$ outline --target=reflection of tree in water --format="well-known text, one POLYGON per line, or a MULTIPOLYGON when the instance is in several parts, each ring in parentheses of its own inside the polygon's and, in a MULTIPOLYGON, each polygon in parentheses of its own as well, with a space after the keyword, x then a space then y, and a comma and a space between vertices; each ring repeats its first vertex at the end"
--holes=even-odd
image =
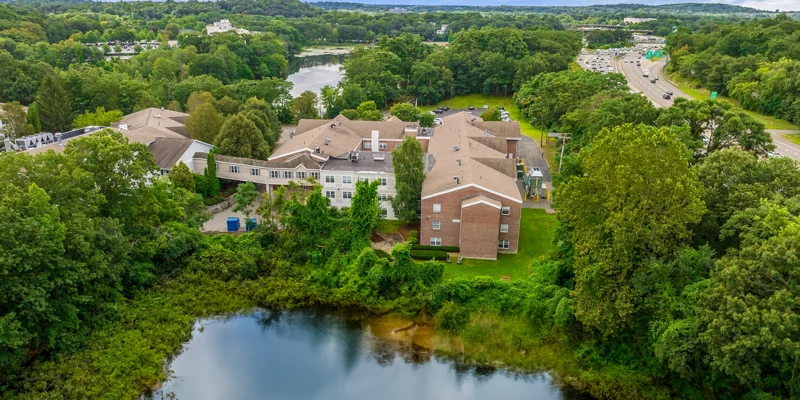
POLYGON ((289 74, 297 73, 301 68, 308 68, 323 65, 337 65, 341 64, 345 57, 345 55, 332 55, 322 55, 308 56, 292 58, 289 62, 288 71, 289 69, 289 74))

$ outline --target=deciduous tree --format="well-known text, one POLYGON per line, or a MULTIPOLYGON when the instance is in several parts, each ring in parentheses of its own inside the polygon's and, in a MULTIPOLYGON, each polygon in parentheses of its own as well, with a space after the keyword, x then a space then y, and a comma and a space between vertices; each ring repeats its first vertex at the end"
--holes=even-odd
POLYGON ((220 131, 215 140, 216 145, 220 154, 232 156, 259 159, 266 159, 270 153, 270 149, 261 132, 254 123, 241 113, 228 118, 223 124, 220 131))
POLYGON ((392 160, 395 177, 395 182, 396 194, 392 199, 392 205, 396 217, 401 220, 410 221, 417 219, 418 212, 420 205, 421 194, 424 177, 424 172, 423 153, 421 144, 414 138, 408 136, 392 153, 392 160))

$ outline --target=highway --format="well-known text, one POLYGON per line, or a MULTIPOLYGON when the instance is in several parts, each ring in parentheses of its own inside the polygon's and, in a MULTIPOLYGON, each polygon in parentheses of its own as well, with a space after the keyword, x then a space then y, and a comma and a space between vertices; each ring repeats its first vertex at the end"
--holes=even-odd
POLYGON ((654 62, 649 61, 638 53, 632 53, 620 58, 616 61, 616 70, 624 74, 628 82, 629 87, 634 91, 642 94, 649 98, 656 107, 668 107, 672 105, 674 99, 678 97, 691 98, 663 78, 663 69, 666 63, 666 59, 662 59, 654 62), (663 98, 663 95, 668 92, 674 93, 669 100, 663 98), (649 77, 643 77, 643 71, 649 71, 649 77), (651 79, 657 79, 655 83, 651 83, 651 79), (639 66, 635 65, 638 61, 641 65, 639 66))

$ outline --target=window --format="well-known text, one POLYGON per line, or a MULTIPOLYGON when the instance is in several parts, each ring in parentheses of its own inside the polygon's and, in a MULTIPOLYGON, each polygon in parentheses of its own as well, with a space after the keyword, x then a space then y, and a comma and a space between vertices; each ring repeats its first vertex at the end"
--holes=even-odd
POLYGON ((433 204, 433 211, 434 213, 438 213, 441 212, 441 204, 433 204))
POLYGON ((270 170, 270 178, 279 178, 280 176, 280 172, 276 170, 270 170))
POLYGON ((293 172, 291 171, 283 171, 283 178, 286 179, 292 179, 293 175, 293 172))
POLYGON ((256 168, 250 168, 250 174, 253 176, 259 176, 260 174, 260 169, 256 168))
POLYGON ((509 229, 509 225, 507 224, 500 224, 500 232, 503 233, 507 233, 509 229))
POLYGON ((368 141, 366 142, 364 142, 364 149, 367 150, 371 150, 372 148, 372 143, 368 141))
POLYGON ((387 217, 388 215, 388 210, 386 209, 381 209, 381 213, 382 217, 387 217))
POLYGON ((230 173, 234 173, 238 174, 239 172, 239 166, 231 165, 229 167, 229 171, 230 173))
POLYGON ((498 248, 501 249, 509 249, 510 244, 509 240, 499 240, 498 244, 498 248))
POLYGON ((501 210, 501 215, 510 215, 510 207, 508 206, 503 206, 501 210))
POLYGON ((325 178, 325 182, 328 183, 335 183, 335 176, 330 175, 326 175, 325 178))
POLYGON ((387 186, 387 179, 385 178, 378 178, 378 179, 380 182, 379 186, 387 186))
POLYGON ((380 150, 384 150, 387 149, 387 143, 381 142, 379 144, 379 148, 380 150))
POLYGON ((345 199, 352 199, 353 193, 349 191, 345 191, 343 192, 342 193, 342 198, 345 199))
POLYGON ((162 176, 169 175, 170 171, 170 170, 165 169, 161 169, 161 174, 162 176))
POLYGON ((345 184, 351 184, 352 182, 352 176, 342 176, 342 183, 345 184))
POLYGON ((388 196, 389 195, 380 193, 378 194, 379 198, 379 201, 386 201, 388 200, 388 196))
POLYGON ((330 191, 325 191, 325 196, 330 199, 334 199, 336 198, 335 193, 335 191, 332 191, 328 190, 330 191))
POLYGON ((358 180, 361 182, 368 182, 368 178, 362 177, 361 176, 358 180))
POLYGON ((305 179, 306 177, 306 172, 304 171, 300 171, 296 172, 296 178, 301 179, 305 179))
POLYGON ((441 246, 441 238, 439 237, 431 237, 430 240, 430 245, 433 246, 441 246))
POLYGON ((311 177, 318 181, 319 181, 320 177, 320 173, 318 172, 313 171, 311 172, 310 173, 311 177))
POLYGON ((432 229, 435 230, 439 230, 440 228, 440 221, 433 221, 432 224, 432 229))

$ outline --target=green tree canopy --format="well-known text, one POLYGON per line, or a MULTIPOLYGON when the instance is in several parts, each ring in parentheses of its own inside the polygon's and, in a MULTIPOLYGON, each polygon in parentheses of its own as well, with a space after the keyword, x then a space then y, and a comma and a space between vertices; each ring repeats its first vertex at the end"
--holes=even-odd
POLYGON ((37 111, 44 131, 55 132, 64 132, 70 130, 72 119, 72 110, 71 101, 68 93, 63 86, 59 77, 55 74, 49 74, 43 80, 37 92, 35 102, 37 111))
POLYGON ((266 159, 270 153, 270 149, 261 132, 253 122, 241 113, 228 118, 223 124, 219 133, 215 139, 215 143, 220 154, 239 157, 258 159, 266 159))
POLYGON ((420 110, 412 104, 406 103, 400 103, 391 107, 390 111, 391 115, 396 117, 405 122, 413 122, 419 120, 420 110))
POLYGON ((215 143, 215 140, 222 126, 222 119, 213 105, 209 102, 205 102, 195 107, 186 120, 185 124, 187 132, 193 138, 208 143, 215 143))
POLYGON ((305 91, 298 97, 293 100, 292 110, 295 121, 299 121, 301 119, 319 119, 319 114, 317 108, 317 95, 311 91, 305 91))
POLYGON ((424 167, 422 145, 414 138, 408 137, 392 151, 392 162, 394 171, 396 194, 392 199, 392 205, 396 217, 401 220, 410 221, 417 219, 418 212, 420 205, 422 186, 424 178, 424 167))
POLYGON ((187 165, 181 161, 172 168, 169 175, 169 179, 173 186, 173 187, 185 189, 191 193, 195 193, 195 182, 191 172, 187 165))
POLYGON ((123 117, 122 111, 116 110, 112 110, 106 111, 104 107, 99 107, 93 112, 85 111, 83 114, 79 114, 74 120, 72 124, 73 128, 80 128, 90 126, 110 126, 111 122, 120 121, 123 117))

